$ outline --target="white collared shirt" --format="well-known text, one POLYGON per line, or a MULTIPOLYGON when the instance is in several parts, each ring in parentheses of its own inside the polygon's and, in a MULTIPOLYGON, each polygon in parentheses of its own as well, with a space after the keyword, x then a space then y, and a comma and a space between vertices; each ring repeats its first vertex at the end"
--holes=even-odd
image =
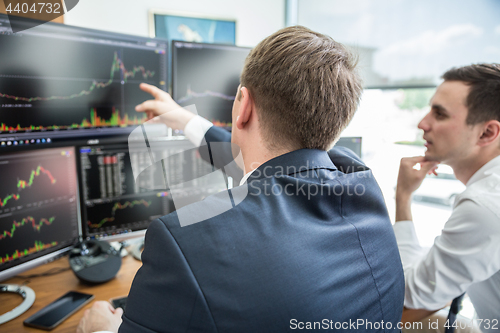
POLYGON ((200 147, 203 141, 204 137, 206 133, 213 125, 213 123, 202 117, 197 115, 190 120, 186 125, 184 129, 184 134, 190 141, 195 147, 200 147))
POLYGON ((500 330, 500 156, 497 156, 482 167, 472 176, 466 185, 466 190, 456 198, 451 216, 445 225, 440 236, 436 238, 433 246, 427 251, 420 246, 412 221, 402 221, 395 223, 394 228, 405 274, 405 306, 414 309, 436 310, 443 307, 454 298, 466 291, 470 298, 479 317, 484 320, 482 330, 486 332, 500 330), (485 326, 486 320, 498 322, 496 330, 485 326))
POLYGON ((245 174, 243 178, 241 180, 239 185, 241 186, 241 185, 245 184, 245 183, 251 175, 255 170, 254 168, 253 170, 245 174))

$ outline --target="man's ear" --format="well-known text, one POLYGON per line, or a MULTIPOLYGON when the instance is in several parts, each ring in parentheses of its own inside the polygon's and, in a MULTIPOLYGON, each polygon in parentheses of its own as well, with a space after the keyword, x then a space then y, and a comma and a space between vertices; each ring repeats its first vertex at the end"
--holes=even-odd
POLYGON ((498 140, 498 139, 500 135, 500 122, 496 120, 491 120, 486 122, 483 126, 483 130, 479 139, 478 144, 481 146, 486 146, 498 140))
POLYGON ((240 99, 239 112, 236 121, 236 125, 238 129, 243 129, 251 118, 253 112, 255 112, 255 109, 252 97, 249 90, 245 87, 240 87, 240 99))

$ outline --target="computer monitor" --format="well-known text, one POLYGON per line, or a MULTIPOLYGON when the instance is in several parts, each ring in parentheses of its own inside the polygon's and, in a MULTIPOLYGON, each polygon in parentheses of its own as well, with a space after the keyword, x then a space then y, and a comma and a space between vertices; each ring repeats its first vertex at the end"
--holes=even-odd
MULTIPOLYGON (((127 135, 147 117, 135 111, 135 105, 153 97, 139 89, 139 83, 146 82, 167 90, 167 42, 163 40, 105 32, 51 23, 47 23, 16 33, 12 33, 8 17, 0 13, 0 185, 0 281, 66 252, 82 238, 81 199, 79 186, 81 182, 80 147, 114 140, 127 135)), ((31 26, 28 18, 9 18, 17 21, 17 26, 31 26)))
POLYGON ((240 75, 250 48, 237 47, 235 46, 173 41, 172 46, 172 95, 175 101, 182 106, 194 104, 199 115, 213 122, 217 126, 231 128, 231 110, 240 80, 240 75))
POLYGON ((362 152, 362 138, 360 137, 340 137, 338 141, 336 142, 335 146, 339 146, 347 148, 351 150, 357 155, 361 158, 362 152))
MULTIPOLYGON (((7 15, 0 15, 0 137, 11 136, 26 139, 33 138, 42 133, 53 141, 65 140, 69 137, 116 135, 130 133, 130 126, 142 123, 146 116, 135 111, 134 106, 152 97, 139 89, 139 83, 144 82, 152 84, 166 91, 167 83, 167 41, 150 38, 93 30, 53 23, 47 23, 16 33, 11 32, 7 15)), ((28 24, 29 19, 17 18, 19 25, 28 24)))
POLYGON ((75 154, 74 146, 33 150, 29 150, 0 154, 0 222, 0 282, 25 270, 46 262, 66 252, 78 241, 80 232, 79 228, 80 224, 79 196, 75 154))
POLYGON ((105 144, 79 146, 79 163, 80 173, 83 237, 87 239, 101 239, 109 241, 118 241, 144 235, 147 228, 153 220, 180 208, 179 201, 173 202, 169 186, 164 186, 163 176, 165 170, 157 170, 160 172, 145 173, 135 179, 133 169, 144 169, 150 165, 152 155, 155 160, 163 159, 161 166, 167 170, 169 181, 177 186, 186 180, 186 187, 181 189, 188 202, 198 201, 210 194, 215 193, 225 188, 226 184, 214 183, 202 176, 213 171, 211 165, 200 157, 198 150, 189 141, 165 139, 154 143, 150 142, 152 149, 142 149, 140 143, 128 142, 125 138, 124 142, 105 144))

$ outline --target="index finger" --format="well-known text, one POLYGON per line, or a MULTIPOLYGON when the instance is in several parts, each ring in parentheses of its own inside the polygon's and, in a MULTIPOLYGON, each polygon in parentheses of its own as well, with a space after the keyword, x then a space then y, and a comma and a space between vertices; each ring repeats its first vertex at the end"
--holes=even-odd
POLYGON ((417 156, 413 157, 410 157, 402 158, 400 164, 406 166, 413 166, 419 163, 422 163, 426 161, 424 156, 417 156))
POLYGON ((153 114, 161 108, 161 102, 160 102, 156 100, 147 100, 140 104, 135 107, 135 110, 139 112, 153 112, 153 114))
POLYGON ((413 156, 415 157, 411 157, 403 158, 403 160, 407 161, 409 163, 421 163, 426 161, 425 156, 413 156))
POLYGON ((160 99, 162 98, 162 93, 164 93, 164 91, 153 85, 152 85, 145 83, 141 83, 139 86, 141 90, 142 90, 150 94, 154 97, 160 99))

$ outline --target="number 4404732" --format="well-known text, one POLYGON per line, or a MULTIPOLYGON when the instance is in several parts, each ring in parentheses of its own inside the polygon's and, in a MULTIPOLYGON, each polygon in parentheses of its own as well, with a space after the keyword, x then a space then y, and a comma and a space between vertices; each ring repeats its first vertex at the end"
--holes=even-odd
POLYGON ((30 4, 26 3, 17 3, 14 7, 12 1, 6 8, 6 13, 23 13, 25 14, 30 13, 34 13, 61 14, 61 3, 42 3, 44 2, 30 4))
POLYGON ((457 328, 464 329, 468 327, 470 327, 468 328, 475 326, 483 328, 488 330, 492 329, 497 330, 499 329, 499 323, 498 319, 471 319, 470 323, 465 321, 467 320, 458 321, 454 321, 452 324, 448 318, 444 326, 446 328, 453 328, 459 329, 457 328))

